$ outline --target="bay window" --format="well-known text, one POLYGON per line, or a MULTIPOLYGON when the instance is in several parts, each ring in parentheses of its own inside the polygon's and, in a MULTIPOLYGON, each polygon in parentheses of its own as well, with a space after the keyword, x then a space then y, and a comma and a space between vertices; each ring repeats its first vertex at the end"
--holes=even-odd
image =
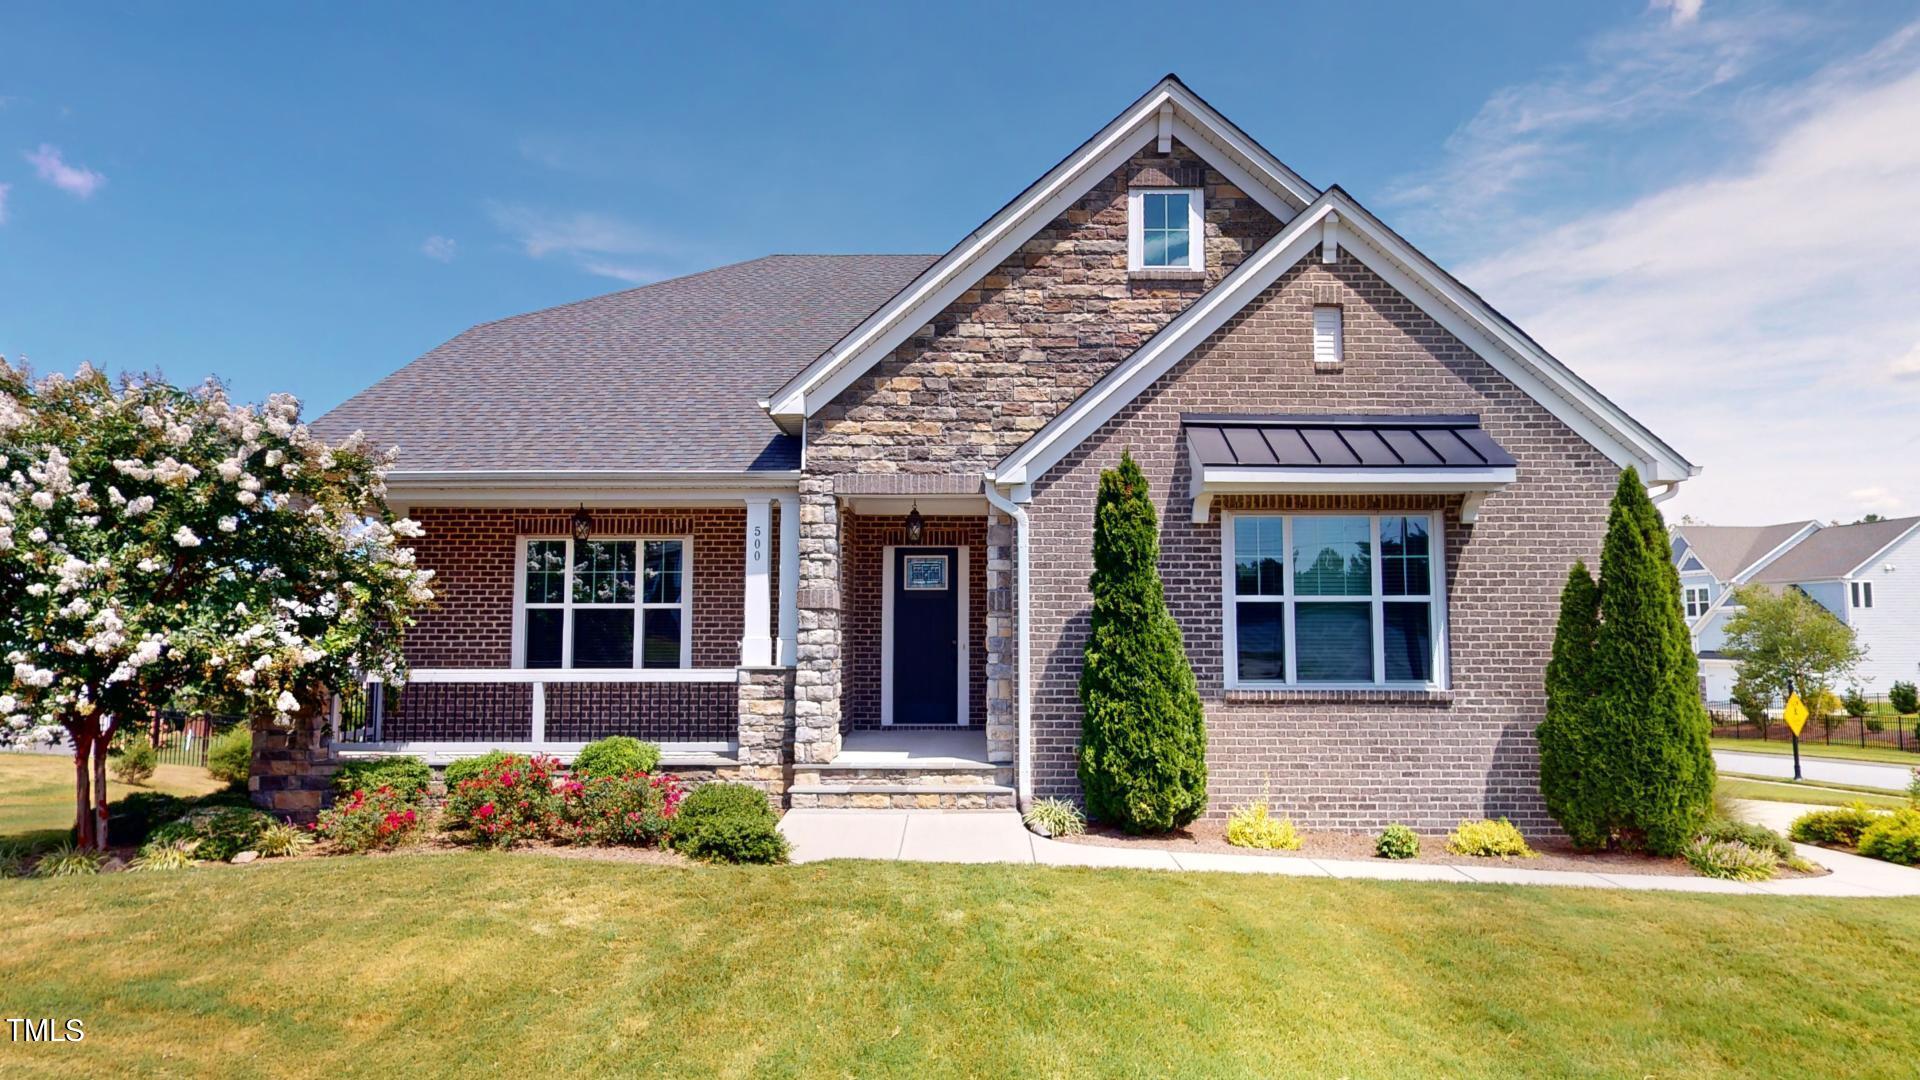
POLYGON ((1224 607, 1227 687, 1291 686, 1341 688, 1386 686, 1428 688, 1440 685, 1444 587, 1432 515, 1279 515, 1235 513, 1226 516, 1223 539, 1226 600, 1224 607))
POLYGON ((534 538, 521 541, 521 577, 516 625, 516 657, 525 668, 682 668, 690 666, 690 583, 686 539, 608 539, 534 538))

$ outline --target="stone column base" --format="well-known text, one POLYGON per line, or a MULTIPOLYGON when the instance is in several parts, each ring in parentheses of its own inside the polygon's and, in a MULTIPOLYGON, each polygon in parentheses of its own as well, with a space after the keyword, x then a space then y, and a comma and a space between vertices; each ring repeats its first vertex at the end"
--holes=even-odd
POLYGON ((257 726, 253 729, 253 755, 248 785, 251 801, 258 807, 300 824, 311 822, 322 809, 338 767, 325 717, 317 712, 296 716, 289 727, 257 726))
POLYGON ((783 667, 742 667, 739 674, 738 756, 741 763, 733 778, 760 787, 779 802, 790 784, 790 764, 792 760, 794 702, 793 697, 794 671, 783 667))

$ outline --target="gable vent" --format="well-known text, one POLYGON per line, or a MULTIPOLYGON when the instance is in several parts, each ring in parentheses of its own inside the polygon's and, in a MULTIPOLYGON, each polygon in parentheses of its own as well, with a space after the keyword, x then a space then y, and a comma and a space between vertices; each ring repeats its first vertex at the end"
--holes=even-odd
POLYGON ((1339 306, 1323 305, 1313 308, 1313 360, 1316 369, 1338 368, 1343 360, 1342 310, 1339 306))

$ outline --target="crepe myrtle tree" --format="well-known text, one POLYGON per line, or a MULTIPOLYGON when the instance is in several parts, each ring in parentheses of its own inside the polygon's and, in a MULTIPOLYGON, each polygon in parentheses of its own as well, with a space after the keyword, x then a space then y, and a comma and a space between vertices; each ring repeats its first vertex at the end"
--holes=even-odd
POLYGON ((416 523, 394 519, 384 503, 384 476, 393 454, 371 451, 359 433, 331 447, 300 424, 297 400, 276 394, 263 406, 234 405, 215 381, 187 391, 157 378, 110 379, 92 368, 38 379, 0 358, 0 653, 0 741, 49 741, 63 728, 74 745, 77 843, 99 849, 106 844, 105 758, 115 728, 138 724, 179 694, 230 702, 260 723, 287 724, 359 673, 402 679, 401 639, 416 610, 432 600, 431 572, 416 568, 404 540, 421 534, 416 523))

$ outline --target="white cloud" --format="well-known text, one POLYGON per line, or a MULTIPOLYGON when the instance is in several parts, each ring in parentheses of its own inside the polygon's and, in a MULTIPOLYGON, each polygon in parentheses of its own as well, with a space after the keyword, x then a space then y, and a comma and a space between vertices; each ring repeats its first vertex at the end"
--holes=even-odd
POLYGON ((439 235, 428 236, 419 249, 423 255, 431 259, 445 263, 451 262, 457 254, 457 241, 451 238, 439 235))
POLYGON ((1686 26, 1698 21, 1701 12, 1703 0, 1651 0, 1650 8, 1654 10, 1668 10, 1671 24, 1675 26, 1686 26))
POLYGON ((638 285, 667 276, 645 262, 672 255, 674 248, 648 229, 609 215, 588 212, 554 213, 523 206, 496 204, 487 208, 494 224, 509 235, 533 258, 564 257, 586 272, 638 285))
POLYGON ((40 179, 63 191, 83 199, 89 198, 107 181, 105 176, 91 169, 67 163, 58 147, 44 143, 35 150, 24 154, 24 159, 34 166, 40 179))
POLYGON ((1848 519, 1920 497, 1920 303, 1920 140, 1893 134, 1920 131, 1920 25, 1901 31, 1875 49, 1752 103, 1754 130, 1770 132, 1738 170, 1672 184, 1618 209, 1591 212, 1462 266, 1459 276, 1706 470, 1671 505, 1712 522, 1748 523, 1805 516, 1848 519))

